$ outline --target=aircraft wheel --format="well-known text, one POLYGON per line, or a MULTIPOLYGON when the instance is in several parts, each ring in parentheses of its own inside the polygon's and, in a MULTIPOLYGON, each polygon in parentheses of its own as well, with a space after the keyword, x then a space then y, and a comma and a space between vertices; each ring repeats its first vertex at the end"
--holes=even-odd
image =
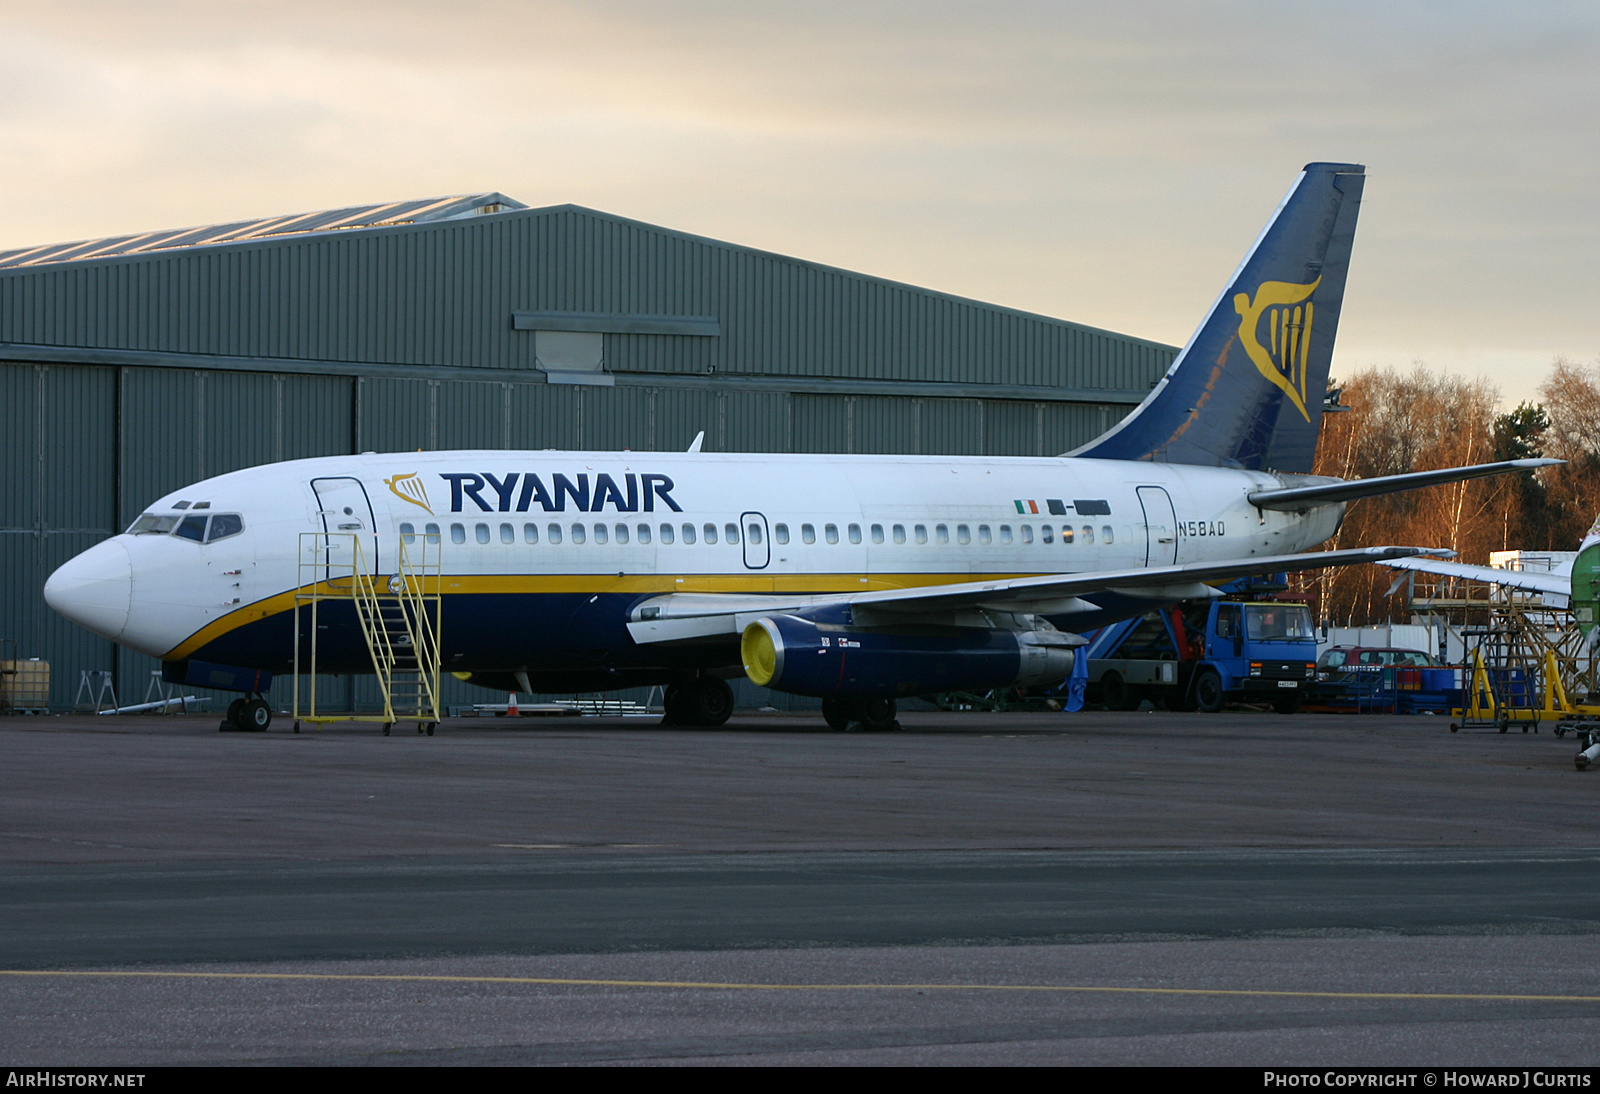
POLYGON ((663 694, 663 704, 664 714, 661 725, 686 725, 688 721, 684 700, 687 689, 684 684, 675 682, 668 685, 663 694))
POLYGON ((1136 710, 1142 701, 1137 691, 1129 686, 1119 672, 1112 671, 1106 673, 1101 680, 1101 690, 1104 704, 1109 710, 1126 711, 1136 710))
POLYGON ((823 698, 821 708, 824 720, 831 729, 837 732, 846 732, 851 720, 850 705, 849 701, 837 698, 823 698))
POLYGON ((1199 710, 1209 713, 1221 712, 1225 701, 1225 694, 1220 677, 1216 671, 1211 669, 1203 669, 1197 675, 1194 682, 1194 695, 1196 704, 1199 710))
POLYGON ((730 686, 719 677, 706 676, 698 678, 688 691, 687 704, 691 723, 699 726, 716 727, 725 724, 731 715, 733 707, 733 696, 730 686))
POLYGON ((865 731, 872 732, 882 732, 894 729, 897 725, 896 719, 897 705, 894 699, 867 699, 859 702, 857 714, 865 731))
POLYGON ((1301 705, 1301 698, 1297 695, 1292 697, 1285 697, 1274 699, 1273 704, 1274 709, 1278 714, 1288 715, 1297 713, 1301 705))
POLYGON ((239 729, 244 729, 243 712, 246 702, 242 697, 230 702, 225 715, 226 722, 239 729))
POLYGON ((270 725, 272 718, 271 708, 265 700, 258 698, 253 698, 244 703, 239 716, 239 724, 242 729, 253 732, 265 732, 270 725))

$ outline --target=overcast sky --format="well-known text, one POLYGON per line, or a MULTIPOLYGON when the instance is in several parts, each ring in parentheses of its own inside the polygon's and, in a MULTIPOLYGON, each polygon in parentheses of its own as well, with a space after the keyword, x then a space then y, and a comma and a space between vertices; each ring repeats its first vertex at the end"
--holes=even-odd
POLYGON ((569 202, 700 234, 1181 345, 1305 161, 1362 161, 1369 174, 1334 371, 1413 362, 1494 381, 1509 401, 1532 396, 1555 355, 1586 361, 1600 357, 1600 124, 1600 5, 1592 3, 1119 3, 988 3, 479 2, 15 2, 0 0, 0 249, 412 197, 499 190, 533 206, 569 202))

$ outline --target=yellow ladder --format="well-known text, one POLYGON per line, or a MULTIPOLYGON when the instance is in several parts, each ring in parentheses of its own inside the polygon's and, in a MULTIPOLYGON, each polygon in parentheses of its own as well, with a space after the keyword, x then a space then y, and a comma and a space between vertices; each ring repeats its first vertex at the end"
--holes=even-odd
POLYGON ((439 535, 401 536, 396 548, 397 567, 393 574, 374 574, 367 561, 361 533, 300 533, 294 615, 294 729, 299 732, 300 722, 381 721, 386 736, 397 721, 415 719, 418 731, 431 735, 440 719, 441 548, 439 535), (329 601, 349 601, 361 630, 384 707, 380 715, 318 709, 318 656, 321 633, 321 606, 329 601))

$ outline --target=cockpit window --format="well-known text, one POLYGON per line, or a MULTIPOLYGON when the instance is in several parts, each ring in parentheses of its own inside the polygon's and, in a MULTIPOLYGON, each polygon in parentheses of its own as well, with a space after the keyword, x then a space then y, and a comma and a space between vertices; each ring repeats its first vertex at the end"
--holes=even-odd
POLYGON ((145 513, 140 516, 128 530, 129 534, 137 535, 170 533, 177 523, 179 518, 175 515, 165 514, 145 513))
POLYGON ((189 508, 190 502, 186 500, 181 500, 173 504, 173 509, 183 510, 189 508))
POLYGON ((239 534, 243 531, 242 518, 236 514, 217 514, 209 516, 203 513, 187 515, 144 513, 128 528, 128 534, 138 535, 171 534, 194 541, 208 543, 239 534))
POLYGON ((207 543, 238 534, 243 531, 242 519, 236 514, 218 514, 212 516, 205 539, 207 543))
POLYGON ((199 515, 190 515, 183 518, 179 523, 173 534, 179 537, 197 541, 203 541, 207 517, 199 515))

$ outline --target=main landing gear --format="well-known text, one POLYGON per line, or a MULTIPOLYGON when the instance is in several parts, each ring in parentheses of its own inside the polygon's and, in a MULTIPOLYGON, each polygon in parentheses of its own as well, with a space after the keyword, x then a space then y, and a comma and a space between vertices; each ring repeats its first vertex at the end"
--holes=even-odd
POLYGON ((828 725, 835 731, 844 732, 854 728, 867 732, 880 732, 897 730, 901 728, 896 718, 897 705, 894 699, 853 699, 827 698, 822 701, 822 714, 828 725))
POLYGON ((722 678, 710 676, 703 676, 690 680, 672 683, 665 689, 664 700, 665 716, 661 724, 683 726, 718 727, 727 722, 732 713, 734 701, 731 688, 722 678))
POLYGON ((223 719, 219 725, 219 732, 264 732, 270 726, 272 719, 271 707, 262 696, 253 693, 250 697, 237 699, 231 702, 223 719))

